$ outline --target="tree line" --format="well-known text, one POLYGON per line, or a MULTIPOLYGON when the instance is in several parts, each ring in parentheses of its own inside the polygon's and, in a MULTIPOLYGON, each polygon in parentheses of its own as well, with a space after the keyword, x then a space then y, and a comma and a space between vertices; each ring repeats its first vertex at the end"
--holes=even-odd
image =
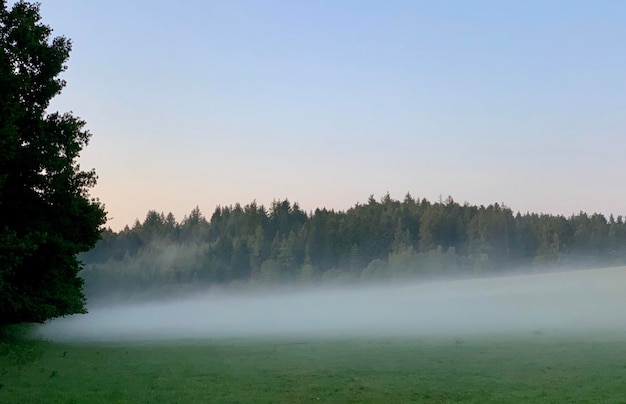
POLYGON ((435 202, 406 195, 403 200, 394 200, 388 193, 378 201, 372 195, 365 204, 357 204, 346 211, 319 209, 308 213, 287 199, 274 201, 268 208, 253 202, 246 205, 218 206, 208 220, 197 207, 179 222, 172 215, 149 211, 144 220, 117 232, 107 229, 94 249, 80 256, 86 265, 81 274, 85 281, 85 290, 88 295, 103 295, 112 291, 135 293, 170 285, 225 285, 259 283, 269 284, 318 281, 351 282, 486 275, 518 268, 542 270, 558 267, 583 267, 620 265, 626 263, 626 225, 622 216, 580 213, 569 216, 529 213, 515 213, 505 205, 477 206, 457 203, 451 197, 435 202))

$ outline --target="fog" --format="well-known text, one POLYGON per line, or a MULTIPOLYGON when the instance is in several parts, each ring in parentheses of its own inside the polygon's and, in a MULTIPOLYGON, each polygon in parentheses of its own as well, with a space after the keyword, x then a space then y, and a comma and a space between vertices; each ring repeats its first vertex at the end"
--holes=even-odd
POLYGON ((71 316, 51 321, 37 328, 38 335, 51 340, 140 340, 266 336, 276 337, 301 336, 317 337, 336 336, 401 336, 440 335, 459 336, 484 333, 518 333, 526 335, 581 331, 589 332, 626 331, 626 267, 535 275, 513 276, 430 283, 342 288, 314 288, 293 290, 239 293, 209 292, 169 301, 90 307, 89 314, 71 316))

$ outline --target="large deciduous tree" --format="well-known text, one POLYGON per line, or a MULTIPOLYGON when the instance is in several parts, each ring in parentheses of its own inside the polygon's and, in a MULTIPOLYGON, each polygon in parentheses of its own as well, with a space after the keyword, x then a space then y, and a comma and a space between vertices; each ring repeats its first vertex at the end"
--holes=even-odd
POLYGON ((50 100, 61 91, 66 83, 58 75, 65 70, 71 47, 70 41, 63 37, 51 38, 51 28, 42 24, 38 5, 20 1, 8 8, 5 0, 0 0, 0 292, 0 325, 22 322, 42 322, 47 319, 68 314, 85 312, 85 300, 82 291, 82 280, 77 276, 82 264, 76 255, 93 247, 99 238, 106 216, 103 206, 96 200, 89 197, 88 190, 96 184, 95 171, 81 171, 77 161, 81 151, 87 144, 91 134, 84 129, 85 122, 69 113, 47 113, 50 100))

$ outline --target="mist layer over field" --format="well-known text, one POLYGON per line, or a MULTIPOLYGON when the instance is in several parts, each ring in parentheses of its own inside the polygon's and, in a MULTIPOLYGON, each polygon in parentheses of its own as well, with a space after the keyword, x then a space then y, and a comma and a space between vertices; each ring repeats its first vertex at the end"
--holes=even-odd
POLYGON ((181 299, 158 302, 90 308, 90 314, 72 316, 48 322, 37 329, 39 335, 54 340, 135 340, 264 336, 400 336, 441 335, 460 336, 479 333, 524 333, 626 331, 626 267, 606 269, 417 284, 299 290, 231 294, 217 293, 198 294, 181 299))

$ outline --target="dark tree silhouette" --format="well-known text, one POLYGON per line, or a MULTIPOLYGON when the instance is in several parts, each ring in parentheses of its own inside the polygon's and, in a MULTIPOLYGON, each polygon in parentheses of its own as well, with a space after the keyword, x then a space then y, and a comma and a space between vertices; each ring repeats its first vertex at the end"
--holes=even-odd
POLYGON ((99 201, 89 198, 88 189, 96 184, 95 171, 82 171, 77 163, 80 151, 87 145, 90 135, 84 128, 85 122, 70 114, 46 113, 50 100, 61 91, 66 83, 57 76, 63 71, 71 49, 71 41, 62 37, 50 38, 51 28, 42 24, 38 5, 20 1, 8 10, 5 0, 0 1, 0 275, 0 325, 21 322, 42 322, 49 318, 85 311, 82 281, 77 275, 82 266, 76 255, 92 248, 99 239, 106 214, 99 201))

